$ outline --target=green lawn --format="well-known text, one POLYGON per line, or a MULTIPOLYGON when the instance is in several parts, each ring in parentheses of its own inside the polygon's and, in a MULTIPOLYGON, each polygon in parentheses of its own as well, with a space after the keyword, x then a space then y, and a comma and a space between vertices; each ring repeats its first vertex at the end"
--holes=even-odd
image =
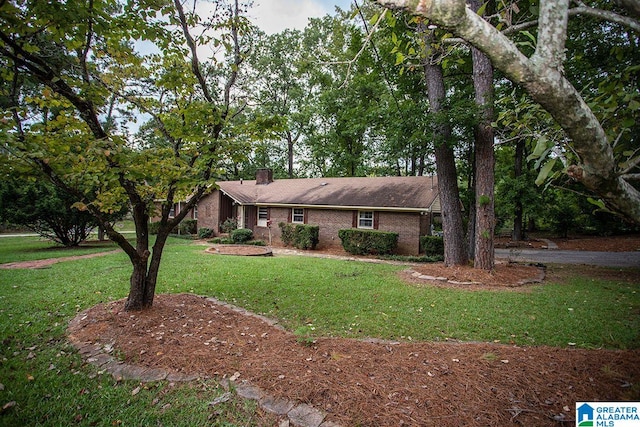
MULTIPOLYGON (((403 267, 303 257, 236 257, 205 254, 202 247, 185 240, 171 239, 166 247, 157 293, 188 292, 216 297, 281 320, 282 324, 293 331, 305 325, 317 335, 415 340, 443 340, 449 338, 460 340, 514 342, 521 345, 538 345, 621 348, 640 348, 640 285, 598 281, 585 277, 576 277, 567 282, 534 287, 530 293, 510 292, 480 292, 435 288, 417 288, 405 285, 396 274, 403 267)), ((181 425, 271 425, 258 416, 255 407, 235 399, 213 408, 207 404, 224 392, 212 381, 173 386, 162 382, 149 385, 134 393, 139 384, 134 381, 118 382, 85 364, 65 340, 66 324, 78 312, 100 302, 124 298, 127 292, 130 263, 122 252, 97 258, 59 263, 43 270, 0 270, 0 405, 16 402, 0 416, 0 425, 181 425)), ((41 258, 46 251, 27 238, 22 242, 3 237, 0 241, 0 257, 6 261, 41 258)))
POLYGON ((117 245, 109 241, 101 242, 93 241, 87 244, 72 248, 68 248, 50 241, 37 237, 0 237, 0 264, 2 263, 63 257, 88 254, 113 250, 117 249, 117 245))

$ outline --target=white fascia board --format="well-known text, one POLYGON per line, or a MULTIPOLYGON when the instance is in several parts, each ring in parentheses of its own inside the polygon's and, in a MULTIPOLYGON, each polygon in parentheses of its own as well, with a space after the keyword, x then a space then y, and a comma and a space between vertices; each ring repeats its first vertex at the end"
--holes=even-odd
POLYGON ((349 210, 372 211, 406 212, 426 213, 431 212, 431 208, 420 208, 398 207, 385 207, 363 206, 348 206, 326 205, 311 205, 299 204, 277 203, 256 203, 253 205, 260 207, 271 207, 294 208, 322 209, 327 210, 349 210))

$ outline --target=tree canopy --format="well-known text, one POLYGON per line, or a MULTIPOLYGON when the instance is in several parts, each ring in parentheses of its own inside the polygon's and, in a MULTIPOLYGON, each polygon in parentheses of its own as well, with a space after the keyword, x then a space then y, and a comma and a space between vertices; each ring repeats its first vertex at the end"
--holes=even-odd
MULTIPOLYGON (((312 20, 304 30, 267 35, 250 25, 245 16, 250 5, 236 0, 193 1, 169 0, 85 0, 65 3, 30 0, 0 1, 0 128, 2 173, 11 175, 27 168, 73 199, 73 208, 88 213, 125 252, 133 265, 127 309, 151 307, 164 245, 169 234, 219 179, 250 178, 257 167, 272 167, 278 176, 319 176, 420 175, 437 171, 448 187, 447 215, 467 205, 446 228, 454 231, 460 260, 467 260, 463 248, 465 219, 482 255, 490 252, 493 228, 493 153, 493 131, 506 149, 497 158, 515 157, 514 180, 498 179, 498 187, 517 185, 500 200, 514 200, 516 217, 532 213, 521 205, 538 194, 531 190, 531 164, 536 170, 536 184, 561 185, 591 194, 594 208, 614 211, 640 224, 640 167, 639 15, 632 2, 617 2, 521 1, 468 7, 463 0, 412 1, 380 0, 312 20), (136 226, 136 240, 132 243, 111 226, 110 214, 130 209, 136 226), (153 243, 149 238, 149 218, 159 217, 158 235, 153 243), (415 20, 399 11, 388 12, 378 5, 402 9, 421 17, 415 20), (186 201, 176 217, 169 216, 176 201, 186 201), (482 215, 476 234, 471 213, 482 215), (496 77, 488 77, 492 63, 496 77)), ((481 263, 491 269, 493 259, 486 256, 481 263)))
MULTIPOLYGON (((467 7, 464 0, 440 0, 427 3, 401 0, 377 0, 380 5, 403 9, 425 17, 435 24, 451 30, 465 41, 483 51, 506 77, 521 87, 546 110, 565 132, 564 147, 573 154, 572 163, 565 168, 567 174, 599 196, 603 205, 635 222, 640 223, 640 193, 637 189, 639 160, 637 134, 630 132, 637 120, 640 109, 637 81, 638 63, 622 52, 637 51, 639 24, 637 11, 624 3, 622 8, 613 2, 598 2, 599 8, 589 7, 579 1, 577 8, 570 8, 570 1, 542 1, 538 7, 515 3, 505 6, 495 17, 494 24, 486 21, 467 7), (582 94, 568 78, 578 78, 565 73, 567 55, 566 48, 581 46, 567 42, 570 32, 569 17, 589 17, 588 23, 613 44, 609 45, 610 53, 617 53, 623 71, 605 75, 613 77, 613 81, 590 87, 582 94), (521 43, 508 36, 523 33, 530 38, 529 43, 521 43), (621 139, 629 140, 631 148, 620 152, 618 144, 621 139), (514 26, 515 19, 531 18, 514 26), (537 28, 535 37, 528 29, 537 28), (611 37, 612 34, 624 34, 624 37, 611 37), (612 121, 611 113, 620 112, 612 121)), ((542 175, 548 174, 557 161, 552 156, 541 170, 542 175)), ((592 70, 586 76, 597 80, 598 74, 592 70)), ((568 55, 589 54, 578 51, 568 55)), ((542 152, 549 147, 540 147, 542 152)))

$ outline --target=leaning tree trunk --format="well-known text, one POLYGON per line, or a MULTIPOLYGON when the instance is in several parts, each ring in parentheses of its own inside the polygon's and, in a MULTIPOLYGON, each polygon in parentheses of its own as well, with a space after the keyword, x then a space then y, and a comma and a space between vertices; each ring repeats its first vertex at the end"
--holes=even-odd
MULTIPOLYGON (((474 128, 475 150, 475 238, 474 267, 486 270, 492 270, 495 264, 494 249, 495 214, 494 205, 494 166, 495 162, 494 147, 494 134, 492 124, 494 114, 493 101, 494 95, 493 68, 490 60, 480 51, 472 46, 473 80, 476 103, 480 110, 480 121, 474 128)), ((480 0, 471 0, 471 8, 476 11, 481 5, 480 0)))
MULTIPOLYGON (((438 180, 438 188, 441 205, 445 249, 444 262, 446 266, 459 265, 467 265, 468 257, 466 245, 457 178, 457 174, 453 149, 448 144, 451 138, 451 130, 448 124, 438 124, 435 131, 437 141, 435 149, 436 165, 438 180)), ((442 103, 445 97, 444 75, 440 64, 432 64, 428 55, 424 67, 430 110, 433 114, 439 114, 443 109, 442 103)))

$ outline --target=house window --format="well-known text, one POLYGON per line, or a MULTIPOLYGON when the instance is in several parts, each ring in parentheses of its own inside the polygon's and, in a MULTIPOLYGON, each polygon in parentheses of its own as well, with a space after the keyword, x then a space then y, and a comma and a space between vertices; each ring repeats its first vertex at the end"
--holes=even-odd
POLYGON ((262 227, 267 227, 268 223, 269 215, 268 208, 266 207, 259 207, 258 210, 258 217, 257 226, 262 227))
POLYGON ((174 218, 175 216, 176 206, 175 204, 171 206, 168 217, 170 218, 174 218))
POLYGON ((304 222, 304 209, 302 208, 293 208, 292 211, 292 223, 298 223, 303 224, 304 222))
POLYGON ((196 219, 197 221, 198 215, 198 205, 196 204, 193 209, 193 219, 196 219))
POLYGON ((358 214, 358 228, 369 229, 373 229, 374 227, 374 215, 373 211, 359 211, 358 214))

